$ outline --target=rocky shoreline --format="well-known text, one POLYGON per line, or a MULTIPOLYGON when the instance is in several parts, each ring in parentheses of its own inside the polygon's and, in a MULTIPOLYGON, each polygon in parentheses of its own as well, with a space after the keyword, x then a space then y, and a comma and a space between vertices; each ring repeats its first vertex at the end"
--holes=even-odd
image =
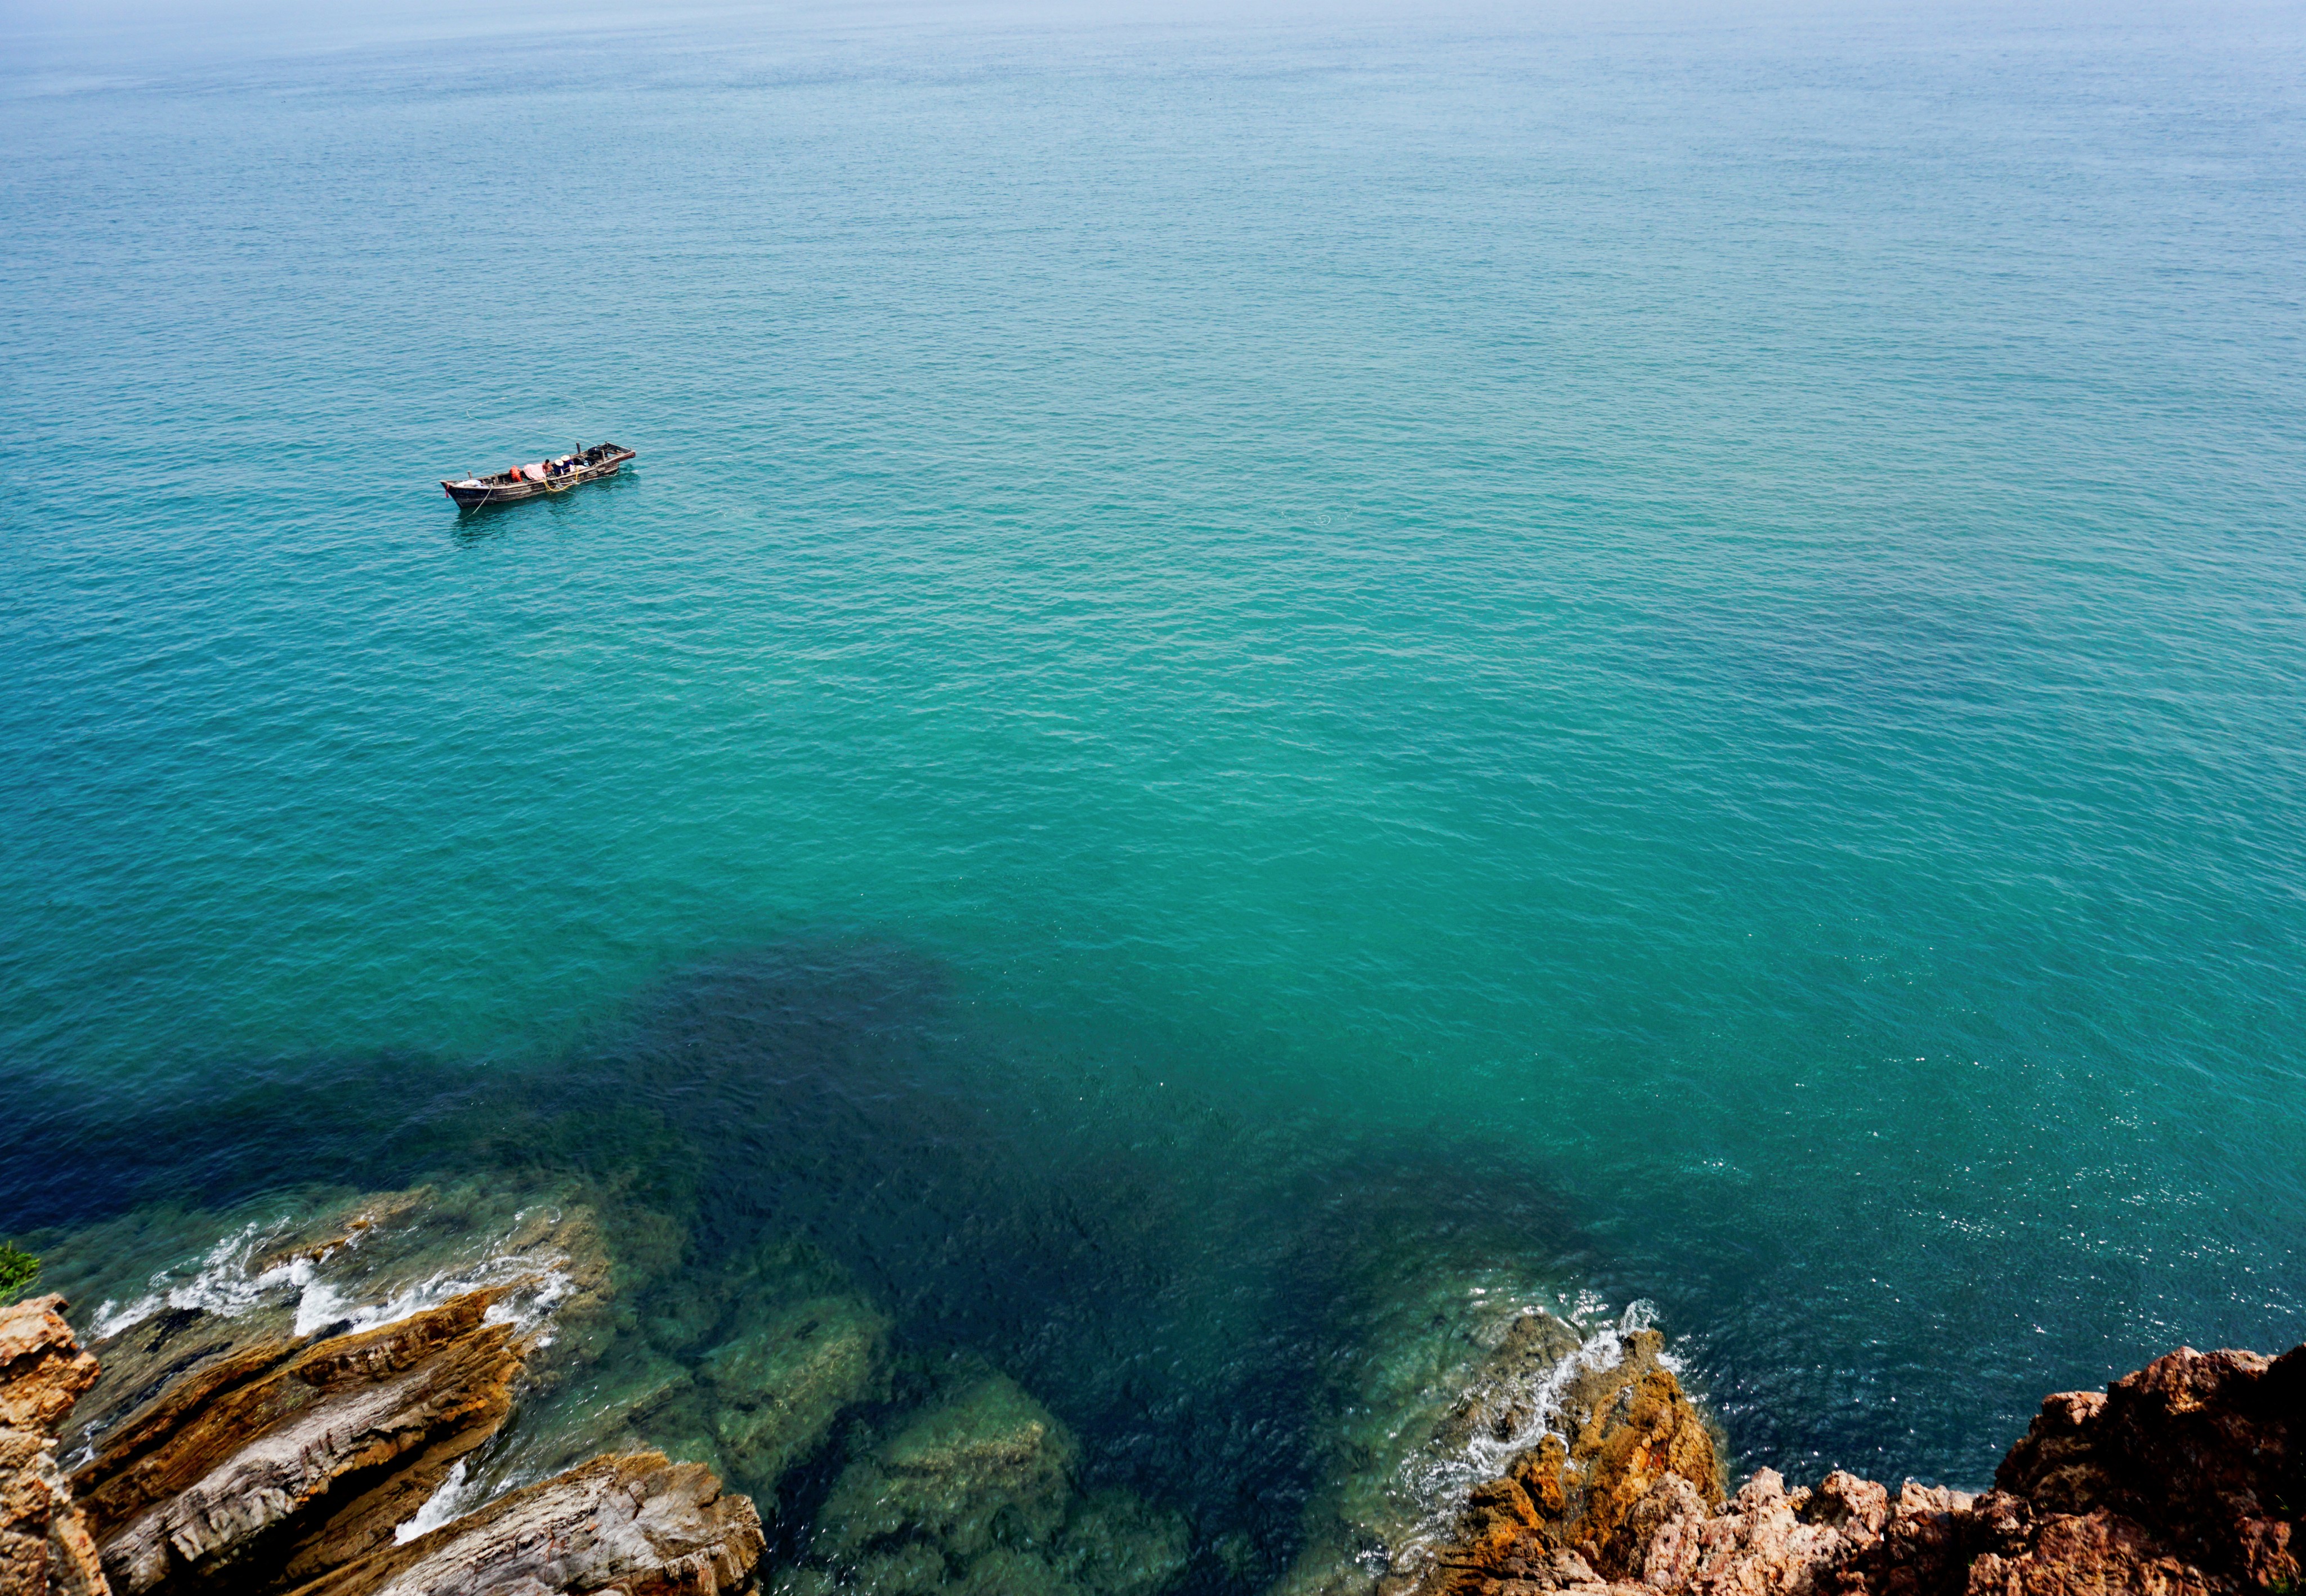
POLYGON ((490 1320, 495 1293, 474 1292, 389 1326, 358 1333, 230 1344, 209 1336, 199 1310, 170 1317, 155 1338, 171 1352, 157 1381, 118 1404, 129 1411, 67 1477, 56 1456, 76 1402, 99 1383, 98 1360, 80 1350, 56 1295, 0 1310, 0 1592, 8 1596, 294 1592, 317 1596, 541 1591, 715 1595, 745 1588, 765 1542, 751 1501, 723 1491, 708 1469, 648 1452, 603 1457, 501 1497, 439 1529, 409 1537, 400 1533, 465 1455, 504 1424, 524 1349, 507 1324, 490 1320))
MULTIPOLYGON (((799 1243, 765 1245, 711 1302, 641 1325, 619 1302, 634 1265, 614 1259, 594 1210, 572 1202, 507 1208, 427 1190, 373 1195, 240 1245, 226 1268, 97 1312, 86 1351, 54 1294, 0 1309, 0 1596, 500 1596, 959 1592, 1038 1596, 1155 1596, 1226 1561, 1223 1547, 1197 1565, 1183 1516, 1124 1491, 1089 1489, 1071 1433, 1010 1378, 963 1357, 893 1403, 890 1322, 799 1243), (806 1464, 819 1475, 805 1506, 788 1498, 806 1464), (770 1538, 798 1513, 809 1532, 770 1538)), ((1834 1474, 1797 1489, 1766 1469, 1730 1493, 1723 1438, 1682 1388, 1661 1336, 1633 1316, 1594 1328, 1528 1305, 1456 1327, 1472 1356, 1450 1369, 1442 1399, 1388 1421, 1390 1447, 1360 1457, 1361 1484, 1332 1493, 1276 1596, 2234 1596, 2294 1592, 2293 1512, 2306 1501, 2306 1456, 2290 1440, 2306 1405, 2306 1347, 2280 1358, 2182 1349, 2098 1392, 2052 1395, 1982 1495, 1834 1474)))
POLYGON ((1660 1358, 1663 1343, 1654 1331, 1636 1331, 1617 1363, 1576 1370, 1559 1410, 1559 1421, 1497 1477, 1473 1489, 1448 1536, 1408 1550, 1377 1583, 1382 1596, 2226 1596, 2295 1591, 2294 1515, 2306 1498, 2306 1453, 2291 1443, 2306 1413, 2306 1346, 2272 1360, 2250 1352, 2178 1350, 2098 1391, 2053 1394, 1998 1468, 1993 1489, 1977 1495, 1908 1481, 1894 1489, 1839 1471, 1800 1489, 1764 1468, 1725 1500, 1717 1447, 1704 1420, 1660 1358))

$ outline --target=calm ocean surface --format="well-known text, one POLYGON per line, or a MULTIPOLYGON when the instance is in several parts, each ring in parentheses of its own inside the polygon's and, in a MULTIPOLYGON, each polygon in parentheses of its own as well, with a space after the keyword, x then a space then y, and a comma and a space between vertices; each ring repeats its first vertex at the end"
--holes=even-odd
POLYGON ((1745 1464, 1983 1481, 2045 1391, 2095 1384, 2179 1343, 2283 1348, 2306 1332, 2306 14, 2162 17, 1399 18, 1108 21, 934 13, 730 16, 185 58, 45 40, 0 74, 0 1233, 59 1235, 141 1205, 228 1205, 294 1183, 402 1182, 460 1158, 569 1160, 672 1185, 696 1255, 770 1229, 807 1234, 872 1287, 918 1343, 982 1353, 1067 1420, 1097 1469, 1285 1557, 1316 1361, 1388 1269, 1510 1267, 1660 1315, 1745 1464), (460 516, 434 483, 608 437, 641 451, 627 478, 551 501, 460 516))

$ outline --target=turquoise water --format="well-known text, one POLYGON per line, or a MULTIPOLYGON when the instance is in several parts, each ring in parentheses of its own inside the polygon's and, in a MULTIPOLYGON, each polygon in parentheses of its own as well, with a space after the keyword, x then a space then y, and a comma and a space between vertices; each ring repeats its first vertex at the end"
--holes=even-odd
POLYGON ((2213 16, 1080 19, 947 13, 722 16, 505 37, 140 55, 44 35, 6 74, 0 193, 0 1053, 8 1103, 0 1227, 71 1227, 155 1201, 230 1203, 292 1182, 402 1180, 448 1155, 645 1170, 705 1241, 797 1230, 874 1285, 919 1344, 965 1346, 1014 1373, 1080 1432, 1091 1464, 1189 1510, 1203 1545, 1247 1525, 1281 1566, 1326 1336, 1351 1344, 1354 1294, 1404 1259, 1523 1267, 1613 1303, 1652 1301, 1747 1464, 1982 1481, 2045 1390, 2097 1383, 2177 1343, 2285 1347, 2306 1335, 2306 23, 2276 9, 2213 16), (433 482, 608 436, 641 450, 627 478, 543 503, 460 516, 433 482))

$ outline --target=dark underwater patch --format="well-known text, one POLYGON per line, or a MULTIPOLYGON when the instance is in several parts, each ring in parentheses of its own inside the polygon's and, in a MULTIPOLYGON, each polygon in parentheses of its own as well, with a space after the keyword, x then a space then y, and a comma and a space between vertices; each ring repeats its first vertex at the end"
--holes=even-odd
MULTIPOLYGON (((1555 1268, 1578 1250, 1578 1218, 1514 1153, 1468 1127, 1348 1139, 1310 1105, 1289 1122, 1122 1085, 1088 1103, 1002 1039, 973 1031, 937 964, 890 943, 794 940, 679 972, 637 997, 618 1026, 551 1063, 514 1068, 380 1054, 275 1062, 101 1103, 19 1080, 0 1199, 31 1225, 77 1225, 150 1200, 223 1206, 299 1182, 381 1189, 473 1169, 585 1175, 683 1227, 681 1282, 639 1286, 636 1316, 681 1310, 650 1295, 688 1290, 765 1242, 790 1237, 822 1250, 893 1320, 909 1368, 955 1355, 980 1358, 1022 1384, 1080 1437, 1084 1489, 1123 1488, 1184 1512, 1194 1532, 1187 1589, 1250 1590, 1286 1570, 1299 1550, 1305 1506, 1340 1465, 1336 1430, 1399 1293, 1507 1259, 1555 1268)), ((781 1546, 794 1551, 855 1443, 848 1429, 783 1482, 781 1546)))

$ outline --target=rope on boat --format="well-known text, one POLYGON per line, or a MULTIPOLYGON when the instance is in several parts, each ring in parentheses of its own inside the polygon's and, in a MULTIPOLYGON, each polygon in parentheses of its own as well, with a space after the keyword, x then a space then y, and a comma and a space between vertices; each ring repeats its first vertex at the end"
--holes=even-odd
MULTIPOLYGON (((527 486, 542 489, 548 495, 559 493, 594 479, 585 474, 601 469, 605 462, 583 463, 584 450, 574 451, 577 463, 561 476, 557 486, 555 477, 550 474, 542 480, 527 486)), ((483 497, 471 505, 459 504, 459 508, 476 508, 497 503, 518 501, 515 499, 500 499, 488 496, 505 490, 491 485, 468 470, 466 475, 483 490, 483 497)), ((518 488, 527 482, 518 467, 508 474, 513 479, 505 488, 518 488)), ((534 496, 533 491, 518 495, 522 499, 534 496)))

